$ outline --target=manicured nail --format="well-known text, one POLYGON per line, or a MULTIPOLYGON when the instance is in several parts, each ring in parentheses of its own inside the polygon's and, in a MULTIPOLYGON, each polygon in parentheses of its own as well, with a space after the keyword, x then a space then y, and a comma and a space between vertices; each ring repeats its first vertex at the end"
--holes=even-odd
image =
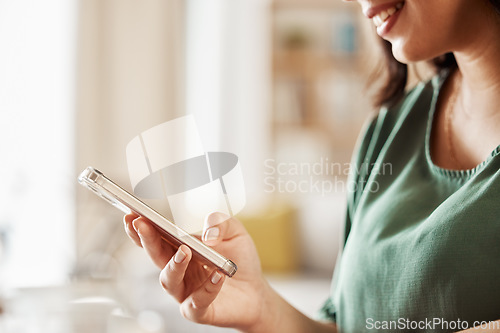
POLYGON ((179 249, 176 254, 174 258, 174 262, 178 264, 179 264, 186 258, 186 254, 181 250, 179 249))
POLYGON ((221 277, 221 275, 217 272, 215 272, 212 277, 211 279, 211 283, 215 285, 220 281, 221 277))
POLYGON ((132 221, 132 225, 134 229, 137 233, 139 232, 138 227, 137 228, 135 221, 136 223, 137 219, 135 219, 132 221))
POLYGON ((204 236, 205 241, 209 241, 218 239, 220 232, 219 228, 217 227, 213 227, 208 229, 207 229, 204 236))
POLYGON ((230 216, 224 213, 220 212, 215 212, 208 214, 205 218, 204 224, 204 228, 207 228, 212 227, 224 222, 229 219, 230 219, 230 216))

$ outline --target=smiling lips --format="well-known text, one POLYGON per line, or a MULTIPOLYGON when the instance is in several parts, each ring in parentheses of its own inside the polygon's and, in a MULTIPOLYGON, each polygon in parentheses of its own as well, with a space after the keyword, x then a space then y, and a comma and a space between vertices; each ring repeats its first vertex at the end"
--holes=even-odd
POLYGON ((376 27, 379 27, 385 22, 395 13, 403 7, 403 2, 400 2, 393 6, 381 11, 374 16, 373 16, 372 20, 376 27))

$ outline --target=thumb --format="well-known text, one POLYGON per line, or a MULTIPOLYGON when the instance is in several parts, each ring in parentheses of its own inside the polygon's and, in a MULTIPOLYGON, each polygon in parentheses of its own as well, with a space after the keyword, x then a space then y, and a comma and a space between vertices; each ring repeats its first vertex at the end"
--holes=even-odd
POLYGON ((216 245, 224 240, 228 240, 233 238, 247 233, 243 225, 237 219, 226 214, 221 212, 214 212, 207 215, 204 224, 202 239, 205 244, 212 246, 216 245))

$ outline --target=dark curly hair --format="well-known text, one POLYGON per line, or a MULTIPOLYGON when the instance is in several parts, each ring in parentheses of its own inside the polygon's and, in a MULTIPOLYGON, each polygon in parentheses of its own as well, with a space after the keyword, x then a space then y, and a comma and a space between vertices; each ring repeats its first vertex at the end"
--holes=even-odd
MULTIPOLYGON (((374 100, 375 105, 380 107, 384 105, 389 106, 393 105, 399 101, 404 95, 408 77, 408 65, 399 62, 393 57, 391 44, 387 41, 380 38, 384 55, 384 58, 387 71, 387 80, 380 89, 374 100)), ((431 60, 432 65, 439 71, 445 69, 453 69, 457 64, 454 56, 451 52, 431 60)), ((500 15, 500 0, 488 0, 498 15, 500 15)))

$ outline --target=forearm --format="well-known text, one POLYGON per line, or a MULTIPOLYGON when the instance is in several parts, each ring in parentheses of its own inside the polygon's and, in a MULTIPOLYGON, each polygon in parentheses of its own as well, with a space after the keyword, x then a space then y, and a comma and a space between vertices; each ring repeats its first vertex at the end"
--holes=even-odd
POLYGON ((261 318, 255 326, 250 328, 246 333, 275 332, 300 333, 307 332, 318 332, 333 333, 337 332, 336 327, 333 323, 329 323, 316 321, 306 316, 291 305, 285 300, 266 282, 266 297, 261 309, 261 318))

